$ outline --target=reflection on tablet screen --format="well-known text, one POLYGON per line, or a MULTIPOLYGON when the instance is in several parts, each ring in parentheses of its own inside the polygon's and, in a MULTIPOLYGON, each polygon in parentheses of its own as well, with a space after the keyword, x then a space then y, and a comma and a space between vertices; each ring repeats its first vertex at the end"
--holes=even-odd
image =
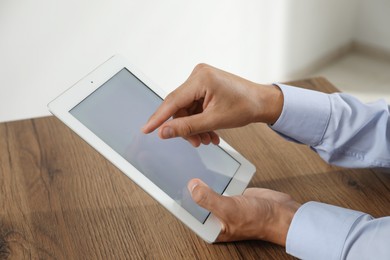
POLYGON ((160 188, 198 220, 204 223, 210 213, 194 203, 187 189, 187 182, 193 178, 200 178, 219 194, 223 192, 238 169, 240 164, 233 158, 218 146, 211 145, 194 148, 186 141, 180 138, 162 140, 158 137, 156 132, 146 135, 141 132, 141 128, 163 100, 159 97, 129 71, 124 68, 70 111, 70 113, 160 188))

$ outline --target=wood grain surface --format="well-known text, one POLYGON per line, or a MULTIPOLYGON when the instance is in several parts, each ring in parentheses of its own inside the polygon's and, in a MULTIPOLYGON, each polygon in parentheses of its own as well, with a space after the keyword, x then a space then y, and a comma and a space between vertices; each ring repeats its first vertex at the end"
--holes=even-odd
MULTIPOLYGON (((74 133, 54 117, 0 123, 0 259, 223 259, 293 259, 285 253, 284 248, 263 241, 247 241, 234 243, 208 244, 199 238, 74 133)), ((301 202, 315 200, 367 212, 376 217, 390 215, 390 175, 382 170, 371 170, 345 169, 327 165, 315 153, 305 146, 285 141, 263 124, 252 124, 242 128, 219 131, 223 138, 256 166, 257 171, 250 185, 254 187, 265 187, 288 193, 301 202)), ((315 78, 292 83, 298 86, 329 92, 337 91, 329 82, 322 78, 315 78)))

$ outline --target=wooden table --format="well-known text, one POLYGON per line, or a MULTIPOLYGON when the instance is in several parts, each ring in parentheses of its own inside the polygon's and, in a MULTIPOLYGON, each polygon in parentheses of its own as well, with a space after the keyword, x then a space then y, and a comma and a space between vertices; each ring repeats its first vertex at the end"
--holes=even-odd
MULTIPOLYGON (((14 259, 164 259, 290 259, 284 248, 261 241, 250 241, 210 245, 205 243, 69 129, 54 117, 41 118, 0 124, 0 258, 10 257, 14 259)), ((306 146, 287 142, 263 124, 254 124, 238 129, 220 131, 224 139, 257 166, 257 173, 249 186, 270 188, 288 193, 301 202, 312 200, 320 201, 367 212, 376 217, 390 215, 390 175, 377 170, 344 169, 327 165, 306 146)), ((329 82, 322 78, 316 78, 293 83, 298 86, 329 92, 337 91, 329 82)))

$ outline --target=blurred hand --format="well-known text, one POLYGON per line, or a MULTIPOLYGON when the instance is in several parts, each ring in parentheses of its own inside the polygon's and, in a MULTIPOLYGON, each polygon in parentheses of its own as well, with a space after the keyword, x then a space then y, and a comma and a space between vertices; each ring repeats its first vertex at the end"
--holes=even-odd
POLYGON ((295 213, 300 206, 300 204, 292 199, 290 195, 272 190, 259 188, 250 188, 246 189, 243 195, 227 197, 217 194, 202 181, 198 179, 192 179, 188 184, 188 188, 194 201, 200 206, 208 210, 220 220, 222 226, 222 230, 216 241, 221 242, 244 240, 252 239, 269 241, 282 246, 285 246, 288 229, 295 213))
POLYGON ((254 83, 229 73, 204 64, 199 64, 195 68, 187 80, 179 87, 167 96, 163 103, 151 117, 142 129, 143 133, 150 133, 159 127, 159 137, 165 139, 179 136, 186 139, 195 147, 201 144, 219 144, 219 136, 213 131, 219 129, 237 127, 254 122, 274 123, 278 118, 281 112, 283 104, 283 95, 278 87, 271 85, 267 86, 254 83), (172 120, 167 120, 172 117, 172 120))

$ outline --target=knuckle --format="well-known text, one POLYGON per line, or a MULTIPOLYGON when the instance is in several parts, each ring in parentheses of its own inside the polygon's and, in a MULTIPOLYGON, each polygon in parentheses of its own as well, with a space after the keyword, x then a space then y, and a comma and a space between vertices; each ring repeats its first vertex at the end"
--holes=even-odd
POLYGON ((204 68, 211 67, 207 64, 203 63, 200 63, 196 65, 194 69, 194 72, 197 72, 203 70, 204 68))
POLYGON ((176 96, 175 92, 172 92, 168 94, 165 98, 165 102, 168 102, 169 103, 173 101, 174 99, 175 101, 175 96, 176 96))
POLYGON ((178 104, 178 100, 180 97, 176 91, 173 91, 166 96, 164 100, 165 106, 170 108, 174 111, 177 111, 181 109, 181 108, 178 104))
POLYGON ((179 132, 181 136, 188 137, 192 135, 193 133, 193 129, 192 125, 188 122, 189 121, 185 119, 187 118, 183 118, 182 121, 181 128, 180 126, 179 132))
POLYGON ((225 223, 221 222, 221 231, 217 239, 218 242, 227 242, 229 241, 231 236, 228 232, 228 229, 225 223))
POLYGON ((195 71, 200 78, 204 80, 207 79, 213 79, 215 75, 215 70, 212 66, 202 63, 201 63, 196 66, 194 71, 195 71))

